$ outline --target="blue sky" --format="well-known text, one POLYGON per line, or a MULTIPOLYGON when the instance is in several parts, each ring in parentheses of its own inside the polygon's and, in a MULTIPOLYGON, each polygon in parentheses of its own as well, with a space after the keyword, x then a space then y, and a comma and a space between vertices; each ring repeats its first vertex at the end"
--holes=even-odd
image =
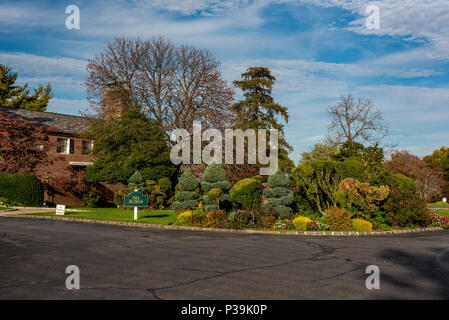
POLYGON ((86 61, 105 48, 107 41, 121 35, 146 38, 162 35, 178 43, 186 43, 210 50, 222 64, 221 68, 224 78, 231 84, 248 66, 261 65, 269 67, 277 78, 273 93, 278 102, 288 107, 291 116, 286 128, 287 139, 295 150, 291 155, 296 163, 302 152, 310 150, 314 144, 322 140, 327 129, 328 119, 326 112, 327 107, 337 102, 340 96, 350 93, 357 97, 370 98, 383 113, 391 128, 388 140, 403 149, 422 156, 449 143, 449 0, 385 0, 379 1, 351 0, 287 0, 265 1, 237 0, 177 0, 41 1, 0 1, 0 63, 11 65, 22 81, 35 86, 51 82, 55 95, 47 111, 75 114, 87 107, 84 86, 86 61), (80 30, 67 30, 65 8, 72 4, 80 8, 81 26, 80 30), (380 28, 369 30, 365 25, 365 9, 370 3, 380 7, 380 28))

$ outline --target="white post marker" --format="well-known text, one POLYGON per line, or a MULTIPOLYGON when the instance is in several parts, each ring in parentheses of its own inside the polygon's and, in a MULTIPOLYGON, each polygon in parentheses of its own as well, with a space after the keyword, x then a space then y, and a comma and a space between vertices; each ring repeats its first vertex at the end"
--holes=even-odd
POLYGON ((65 205, 57 205, 56 208, 56 215, 64 215, 65 213, 65 205))
POLYGON ((136 207, 134 207, 134 220, 137 220, 138 218, 138 208, 136 207))

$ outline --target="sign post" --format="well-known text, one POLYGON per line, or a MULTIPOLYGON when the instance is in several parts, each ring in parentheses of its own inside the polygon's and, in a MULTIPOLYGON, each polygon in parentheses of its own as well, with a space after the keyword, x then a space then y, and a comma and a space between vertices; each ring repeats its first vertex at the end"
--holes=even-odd
POLYGON ((140 207, 148 207, 148 197, 147 195, 143 195, 140 191, 135 191, 124 197, 124 206, 127 207, 134 207, 134 220, 137 220, 138 216, 137 212, 139 206, 140 207))
POLYGON ((65 213, 65 205, 57 205, 56 208, 56 215, 64 215, 65 213))

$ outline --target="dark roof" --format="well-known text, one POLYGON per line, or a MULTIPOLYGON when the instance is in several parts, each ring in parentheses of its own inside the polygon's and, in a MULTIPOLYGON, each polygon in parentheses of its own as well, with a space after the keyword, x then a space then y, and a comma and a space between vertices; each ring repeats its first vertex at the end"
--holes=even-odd
POLYGON ((86 133, 90 127, 92 123, 92 119, 86 118, 85 117, 63 114, 48 112, 35 111, 23 109, 4 107, 0 107, 0 112, 4 112, 8 114, 22 118, 29 121, 34 121, 38 122, 41 126, 48 126, 53 128, 57 130, 57 133, 72 135, 80 135, 86 133))

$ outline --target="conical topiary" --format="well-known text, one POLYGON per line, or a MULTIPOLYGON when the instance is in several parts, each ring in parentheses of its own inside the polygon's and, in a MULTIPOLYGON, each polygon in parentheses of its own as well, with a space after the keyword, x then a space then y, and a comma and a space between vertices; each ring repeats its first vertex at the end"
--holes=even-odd
POLYGON ((128 185, 131 189, 135 189, 136 187, 139 191, 143 191, 145 184, 144 180, 143 182, 143 177, 140 171, 136 170, 131 176, 128 180, 128 185))
POLYGON ((289 184, 289 180, 285 173, 278 171, 274 174, 268 178, 268 184, 269 188, 264 189, 263 196, 268 200, 262 205, 272 207, 277 214, 279 215, 292 212, 291 205, 294 199, 292 191, 287 188, 289 184))
POLYGON ((226 174, 224 169, 222 165, 212 162, 206 169, 203 174, 203 180, 201 183, 201 188, 205 194, 202 199, 204 206, 204 210, 207 212, 218 209, 221 206, 225 207, 229 207, 231 204, 229 196, 226 192, 231 188, 231 184, 226 180, 226 174))
POLYGON ((174 210, 187 209, 192 209, 198 207, 198 194, 195 190, 197 189, 199 184, 197 179, 192 173, 189 169, 186 169, 180 178, 178 183, 180 191, 176 194, 175 199, 176 201, 173 202, 172 207, 174 210))

